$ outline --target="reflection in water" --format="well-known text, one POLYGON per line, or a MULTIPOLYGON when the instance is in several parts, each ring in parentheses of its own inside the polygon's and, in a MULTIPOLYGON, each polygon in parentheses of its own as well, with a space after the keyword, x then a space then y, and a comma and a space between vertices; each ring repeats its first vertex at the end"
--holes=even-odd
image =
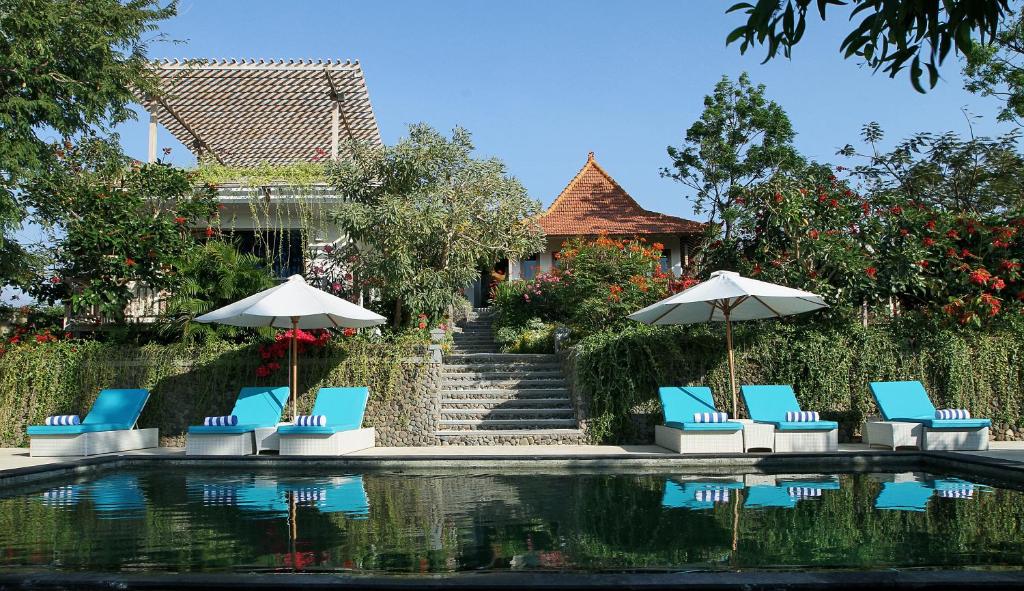
POLYGON ((841 567, 866 568, 1023 565, 1024 543, 1017 532, 1024 523, 1024 497, 1016 491, 922 474, 693 476, 689 475, 394 473, 330 474, 308 477, 290 473, 178 470, 105 472, 95 479, 0 496, 0 568, 104 570, 438 572, 515 569, 534 570, 672 570, 841 567))

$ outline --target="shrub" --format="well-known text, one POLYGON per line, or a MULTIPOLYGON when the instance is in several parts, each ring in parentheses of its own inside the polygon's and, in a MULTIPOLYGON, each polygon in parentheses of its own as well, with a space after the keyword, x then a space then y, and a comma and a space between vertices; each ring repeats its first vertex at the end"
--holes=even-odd
POLYGON ((520 326, 499 328, 495 333, 494 339, 501 351, 511 353, 554 353, 554 340, 555 324, 545 323, 537 318, 533 318, 524 325, 520 326))
MULTIPOLYGON (((856 432, 865 417, 876 412, 867 382, 880 380, 919 379, 924 383, 937 407, 969 408, 975 416, 991 417, 996 423, 1017 426, 1024 423, 1021 406, 1024 372, 1020 360, 1024 352, 1024 332, 1019 325, 1007 325, 985 332, 954 327, 939 328, 933 323, 903 321, 865 328, 854 322, 823 323, 820 319, 734 323, 737 376, 738 384, 779 383, 793 385, 804 408, 816 410, 841 424, 841 433, 847 437, 856 432)), ((583 339, 575 348, 577 381, 581 393, 588 401, 590 435, 601 442, 649 441, 653 424, 662 420, 656 388, 667 385, 706 385, 712 388, 719 408, 731 412, 726 354, 721 324, 668 327, 653 327, 639 324, 620 329, 602 331, 583 339)))

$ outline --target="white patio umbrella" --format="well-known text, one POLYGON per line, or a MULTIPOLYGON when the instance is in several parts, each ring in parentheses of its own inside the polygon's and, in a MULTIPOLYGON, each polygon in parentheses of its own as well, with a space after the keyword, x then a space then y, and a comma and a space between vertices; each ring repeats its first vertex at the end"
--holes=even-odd
POLYGON ((242 327, 258 327, 267 326, 292 329, 290 357, 290 392, 293 418, 296 413, 296 400, 298 387, 297 350, 296 330, 301 329, 346 328, 363 328, 385 323, 385 318, 360 306, 308 285, 301 275, 293 275, 286 282, 196 318, 197 322, 210 323, 214 322, 242 327))
POLYGON ((708 280, 629 315, 630 319, 654 325, 690 324, 713 321, 724 321, 726 325, 726 336, 731 390, 733 405, 733 416, 737 416, 738 405, 731 325, 732 321, 748 320, 781 317, 816 310, 827 306, 821 297, 813 293, 743 277, 733 271, 715 271, 708 280))

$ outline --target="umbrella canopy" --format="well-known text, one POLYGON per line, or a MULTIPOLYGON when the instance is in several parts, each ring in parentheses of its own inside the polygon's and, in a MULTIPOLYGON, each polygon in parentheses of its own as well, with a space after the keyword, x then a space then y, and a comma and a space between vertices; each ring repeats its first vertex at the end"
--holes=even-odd
POLYGON ((387 321, 384 317, 353 303, 325 292, 307 284, 301 275, 294 275, 283 283, 198 317, 195 321, 207 323, 214 322, 242 327, 255 327, 270 326, 280 328, 296 328, 293 319, 298 318, 297 328, 304 329, 331 328, 362 328, 378 325, 387 321))
POLYGON ((242 327, 260 327, 267 326, 292 329, 291 348, 291 371, 290 390, 292 401, 292 414, 295 415, 298 380, 296 333, 298 329, 346 328, 362 328, 378 325, 387 321, 384 317, 362 307, 308 285, 301 275, 293 275, 286 282, 196 318, 197 322, 210 323, 214 322, 242 327))
POLYGON ((734 417, 738 407, 731 327, 731 321, 782 317, 816 310, 828 306, 821 297, 813 293, 743 277, 732 271, 715 271, 708 280, 629 315, 630 319, 655 325, 690 324, 713 321, 722 321, 726 323, 726 332, 734 417))

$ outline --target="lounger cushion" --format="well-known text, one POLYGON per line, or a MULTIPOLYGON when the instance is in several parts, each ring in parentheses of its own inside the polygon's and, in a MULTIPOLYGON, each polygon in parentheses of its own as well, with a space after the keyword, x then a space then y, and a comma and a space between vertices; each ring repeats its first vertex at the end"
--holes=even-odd
POLYGON ((235 434, 251 432, 258 428, 262 428, 273 427, 273 425, 250 423, 252 424, 239 424, 231 426, 208 426, 204 425, 192 426, 188 427, 188 433, 193 434, 235 434))
POLYGON ((321 426, 311 426, 285 425, 278 428, 278 433, 282 435, 307 434, 331 434, 339 432, 359 429, 360 425, 356 423, 350 423, 346 424, 340 424, 321 426))
POLYGON ((713 423, 677 422, 667 422, 666 426, 672 428, 685 431, 722 431, 733 432, 742 429, 743 425, 741 423, 731 422, 713 423))
POLYGON ((79 434, 93 432, 98 432, 122 430, 128 430, 130 427, 125 427, 121 424, 105 423, 98 423, 84 424, 72 425, 50 426, 42 425, 28 426, 27 431, 28 435, 46 435, 79 434))
POLYGON ((830 431, 838 428, 838 423, 833 421, 821 420, 817 421, 792 422, 786 421, 757 421, 774 424, 777 431, 830 431))
MULTIPOLYGON (((920 420, 911 420, 910 422, 920 422, 925 426, 932 429, 979 429, 991 426, 991 419, 922 419, 920 420)), ((902 419, 899 419, 900 422, 908 422, 902 419)))

